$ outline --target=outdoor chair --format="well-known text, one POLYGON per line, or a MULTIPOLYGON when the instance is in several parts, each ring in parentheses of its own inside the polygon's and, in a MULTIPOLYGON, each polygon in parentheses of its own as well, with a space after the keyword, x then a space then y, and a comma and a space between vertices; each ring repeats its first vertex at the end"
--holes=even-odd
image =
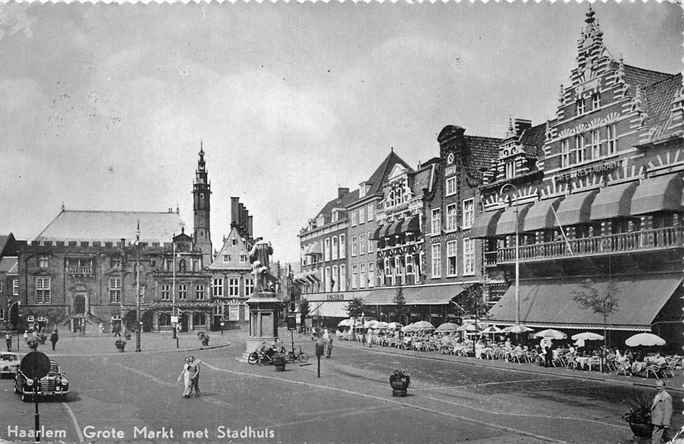
POLYGON ((659 365, 655 364, 650 364, 646 366, 644 373, 645 373, 645 377, 648 378, 652 375, 657 379, 660 379, 660 377, 662 373, 661 368, 659 365))

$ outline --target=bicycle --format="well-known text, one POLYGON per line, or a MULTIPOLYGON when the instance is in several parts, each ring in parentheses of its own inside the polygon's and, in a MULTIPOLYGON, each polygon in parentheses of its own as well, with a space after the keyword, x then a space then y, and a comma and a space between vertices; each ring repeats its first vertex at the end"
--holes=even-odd
POLYGON ((267 349, 266 343, 263 343, 261 347, 248 355, 247 363, 251 364, 264 365, 268 365, 273 364, 273 359, 272 355, 277 351, 269 347, 267 349))
POLYGON ((308 362, 309 359, 309 355, 307 353, 303 352, 301 346, 299 346, 299 350, 298 352, 288 351, 287 354, 287 361, 291 363, 297 362, 304 363, 308 362))

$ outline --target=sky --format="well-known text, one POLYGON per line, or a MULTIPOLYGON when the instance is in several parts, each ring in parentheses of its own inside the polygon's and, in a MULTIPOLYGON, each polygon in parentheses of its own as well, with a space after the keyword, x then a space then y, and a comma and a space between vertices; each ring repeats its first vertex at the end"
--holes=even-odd
MULTIPOLYGON (((277 260, 298 261, 298 231, 336 194, 338 185, 357 189, 393 148, 410 166, 438 155, 437 133, 449 123, 466 128, 466 134, 503 137, 509 116, 527 118, 537 123, 553 117, 561 83, 567 83, 587 5, 555 3, 537 4, 352 4, 326 4, 80 5, 0 4, 0 222, 0 233, 13 232, 16 238, 32 240, 59 212, 63 203, 67 209, 162 211, 178 206, 189 229, 193 225, 191 188, 199 147, 203 140, 212 191, 211 231, 215 250, 229 231, 229 196, 239 196, 254 217, 254 233, 272 242, 277 260)), ((672 3, 630 3, 593 5, 608 49, 615 57, 622 56, 627 64, 673 73, 682 69, 682 10, 672 3)))

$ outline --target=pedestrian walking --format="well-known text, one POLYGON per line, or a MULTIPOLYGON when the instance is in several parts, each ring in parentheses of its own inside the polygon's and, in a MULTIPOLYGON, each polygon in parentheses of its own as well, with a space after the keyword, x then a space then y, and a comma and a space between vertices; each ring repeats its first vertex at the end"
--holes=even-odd
POLYGON ((201 394, 199 386, 200 366, 201 360, 196 360, 193 355, 189 357, 190 373, 191 385, 190 390, 191 394, 194 390, 194 396, 198 398, 201 394))
POLYGON ((190 357, 186 357, 184 363, 183 367, 177 379, 177 382, 181 382, 182 379, 184 385, 184 389, 182 394, 183 398, 189 398, 192 390, 192 377, 190 361, 190 357))
POLYGON ((672 414, 672 397, 665 389, 665 384, 663 380, 658 380, 656 383, 656 387, 657 393, 654 398, 651 408, 651 422, 653 425, 653 429, 651 439, 651 444, 662 444, 665 435, 670 426, 672 414))
POLYGON ((11 352, 12 344, 12 337, 8 332, 5 337, 6 345, 8 353, 9 352, 11 352))
POLYGON ((324 330, 323 337, 326 353, 326 358, 330 358, 331 356, 333 344, 333 335, 327 328, 324 330))
POLYGON ((57 343, 59 338, 58 335, 58 331, 56 327, 51 334, 50 336, 50 340, 52 347, 53 352, 55 349, 56 343, 57 343))

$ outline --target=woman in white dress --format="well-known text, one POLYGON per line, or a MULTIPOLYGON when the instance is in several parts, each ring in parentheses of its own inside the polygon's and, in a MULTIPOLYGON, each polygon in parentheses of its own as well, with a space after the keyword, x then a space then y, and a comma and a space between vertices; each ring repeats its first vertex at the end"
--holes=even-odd
POLYGON ((189 357, 186 357, 183 367, 177 379, 177 383, 183 380, 184 390, 182 396, 189 399, 192 388, 192 380, 193 370, 190 361, 189 357))

